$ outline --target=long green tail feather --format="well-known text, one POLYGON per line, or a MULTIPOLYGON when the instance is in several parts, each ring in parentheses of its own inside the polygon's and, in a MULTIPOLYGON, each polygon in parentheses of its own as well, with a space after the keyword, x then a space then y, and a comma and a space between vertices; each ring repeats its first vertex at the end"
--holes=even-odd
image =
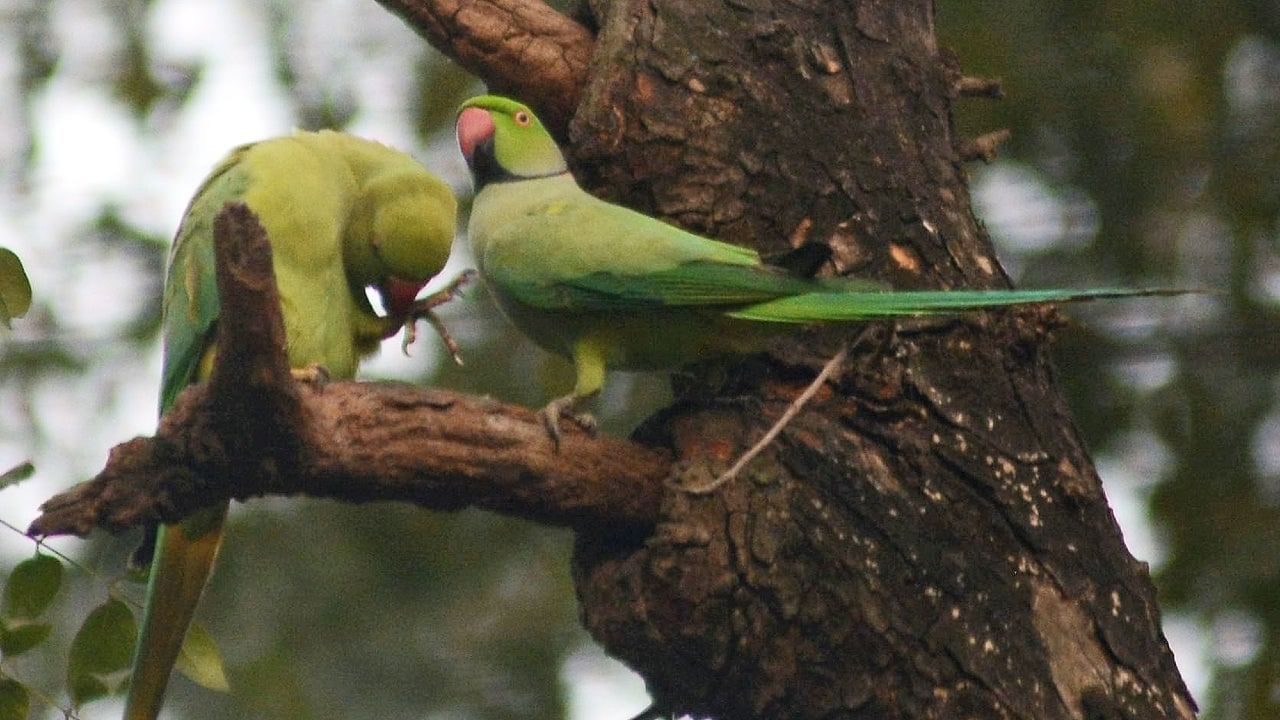
POLYGON ((1184 294, 1196 291, 1161 288, 1147 289, 1102 288, 1082 290, 1057 289, 1037 290, 987 290, 851 292, 821 292, 792 296, 757 304, 726 313, 732 317, 757 321, 787 323, 809 323, 827 321, 854 321, 916 316, 946 315, 995 307, 1085 301, 1091 300, 1184 294))
POLYGON ((198 600, 203 590, 221 544, 228 503, 198 512, 177 524, 160 526, 152 563, 141 632, 134 660, 134 668, 123 720, 154 720, 158 715, 169 677, 180 652, 198 600))

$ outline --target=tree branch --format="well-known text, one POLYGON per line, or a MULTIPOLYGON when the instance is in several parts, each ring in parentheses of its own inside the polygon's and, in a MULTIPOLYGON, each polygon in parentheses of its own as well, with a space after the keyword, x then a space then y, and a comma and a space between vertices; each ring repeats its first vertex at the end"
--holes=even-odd
POLYGON ((1009 139, 1011 132, 1007 129, 999 129, 979 136, 970 140, 957 140, 957 152, 961 159, 966 161, 981 160, 988 165, 997 158, 997 152, 999 145, 1009 139))
POLYGON ((538 0, 377 0, 380 4, 404 20, 435 47, 484 80, 494 92, 512 95, 530 103, 552 130, 562 137, 575 110, 595 44, 594 35, 589 29, 538 0))
POLYGON ((163 418, 155 438, 137 438, 115 447, 99 476, 47 501, 28 531, 35 535, 87 534, 94 526, 116 531, 144 523, 175 521, 199 508, 227 498, 243 499, 269 494, 303 494, 351 501, 404 500, 435 509, 456 509, 471 505, 593 532, 642 531, 654 523, 671 460, 667 454, 616 438, 589 436, 568 425, 559 453, 555 451, 534 411, 455 393, 394 383, 302 383, 293 381, 286 363, 283 328, 266 235, 246 205, 229 204, 214 222, 220 302, 219 357, 209 382, 187 389, 163 418))
POLYGON ((970 76, 962 76, 955 82, 954 91, 960 97, 980 97, 999 100, 1004 98, 1002 83, 999 79, 970 76))

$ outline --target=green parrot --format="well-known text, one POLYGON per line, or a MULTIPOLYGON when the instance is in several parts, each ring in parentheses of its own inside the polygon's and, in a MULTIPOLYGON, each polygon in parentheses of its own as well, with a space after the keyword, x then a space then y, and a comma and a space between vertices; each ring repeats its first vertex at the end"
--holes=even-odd
MULTIPOLYGON (((415 302, 418 292, 446 264, 456 226, 456 200, 448 186, 408 155, 376 143, 336 131, 302 132, 238 147, 213 169, 186 209, 170 253, 163 302, 163 365, 159 408, 162 415, 186 386, 207 377, 215 361, 219 300, 215 281, 213 220, 227 202, 243 202, 258 216, 271 245, 290 364, 301 377, 320 368, 334 378, 352 378, 359 360, 404 326, 410 329, 420 315, 434 321, 429 308, 453 294, 458 283, 430 298, 415 302), (368 286, 381 293, 387 314, 376 315, 365 293, 368 286)), ((228 507, 224 504, 200 511, 178 523, 158 528, 143 620, 124 717, 128 720, 152 720, 159 712, 165 687, 220 545, 228 507)))
MULTIPOLYGON (((787 327, 837 322, 860 322, 901 317, 949 314, 991 307, 1170 293, 1160 289, 891 291, 860 280, 803 278, 765 264, 754 250, 701 237, 587 193, 576 183, 556 142, 528 107, 507 97, 481 96, 462 103, 456 121, 457 142, 472 174, 476 192, 467 231, 480 274, 502 310, 519 329, 544 348, 572 359, 577 379, 571 393, 552 400, 540 413, 554 442, 559 442, 558 420, 601 390, 607 369, 637 370, 673 368, 714 355, 758 351, 787 327)), ((581 423, 591 429, 589 416, 581 423)))

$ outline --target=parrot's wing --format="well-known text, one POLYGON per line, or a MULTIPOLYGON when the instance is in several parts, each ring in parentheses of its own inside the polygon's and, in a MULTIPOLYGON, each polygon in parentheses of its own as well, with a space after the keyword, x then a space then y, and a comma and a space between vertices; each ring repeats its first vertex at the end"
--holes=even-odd
POLYGON ((213 238, 213 220, 225 204, 243 197, 250 180, 239 162, 251 144, 235 149, 217 166, 199 189, 188 206, 170 251, 163 303, 163 336, 164 354, 160 400, 161 414, 168 409, 181 391, 196 379, 197 370, 213 339, 214 327, 220 310, 216 286, 213 238))
MULTIPOLYGON (((704 238, 620 206, 609 204, 583 193, 579 197, 552 201, 501 225, 487 242, 483 264, 486 275, 506 294, 527 305, 549 310, 622 311, 681 306, 742 306, 798 294, 822 291, 828 283, 789 274, 778 268, 763 265, 755 250, 704 238)), ((872 289, 870 285, 857 284, 857 289, 872 289)))
POLYGON ((789 276, 782 271, 760 266, 729 265, 704 261, 694 261, 668 269, 640 275, 628 275, 604 271, 568 278, 544 285, 528 284, 516 286, 511 294, 527 304, 546 309, 596 311, 631 311, 669 307, 712 306, 738 306, 757 303, 814 290, 810 281, 789 276))

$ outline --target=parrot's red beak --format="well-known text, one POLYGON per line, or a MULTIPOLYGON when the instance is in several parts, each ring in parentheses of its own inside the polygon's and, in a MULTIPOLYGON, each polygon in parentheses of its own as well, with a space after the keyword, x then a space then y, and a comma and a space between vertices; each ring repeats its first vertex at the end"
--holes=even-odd
POLYGON ((466 161, 471 164, 477 147, 493 138, 495 131, 494 122, 488 111, 477 107, 470 107, 465 109, 459 114, 456 124, 456 134, 459 147, 466 161))
POLYGON ((408 315, 418 294, 425 285, 424 283, 403 280, 392 277, 386 280, 379 288, 388 316, 394 318, 402 318, 408 315))

